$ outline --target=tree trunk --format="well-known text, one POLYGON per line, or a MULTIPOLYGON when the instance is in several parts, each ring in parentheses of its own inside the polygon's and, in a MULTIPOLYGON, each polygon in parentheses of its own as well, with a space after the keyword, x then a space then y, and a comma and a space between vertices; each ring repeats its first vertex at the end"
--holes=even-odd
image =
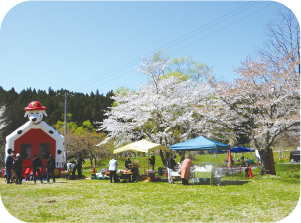
POLYGON ((268 149, 266 146, 265 148, 259 151, 261 162, 261 175, 266 175, 267 171, 267 163, 269 159, 268 154, 268 149))
POLYGON ((163 165, 166 166, 166 160, 164 156, 164 154, 162 150, 160 150, 160 155, 163 165))
POLYGON ((170 152, 166 152, 166 162, 167 162, 171 154, 170 152))
POLYGON ((181 157, 179 162, 182 162, 185 158, 185 150, 183 151, 179 151, 179 153, 181 157))
POLYGON ((94 158, 94 165, 96 168, 96 163, 97 159, 96 161, 96 155, 94 158))
POLYGON ((91 166, 93 166, 93 158, 89 158, 90 160, 91 166))

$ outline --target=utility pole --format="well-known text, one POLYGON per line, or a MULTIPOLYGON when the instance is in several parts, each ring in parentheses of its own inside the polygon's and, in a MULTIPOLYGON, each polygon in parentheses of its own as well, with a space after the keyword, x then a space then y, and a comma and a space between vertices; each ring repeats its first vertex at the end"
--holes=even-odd
POLYGON ((67 133, 67 93, 66 91, 64 97, 65 95, 65 104, 64 119, 64 125, 65 123, 64 128, 64 137, 66 137, 67 133))
MULTIPOLYGON (((65 92, 64 97, 65 97, 65 101, 64 116, 64 141, 66 140, 67 132, 67 97, 70 96, 74 96, 70 93, 65 92)), ((66 153, 65 156, 65 161, 67 164, 67 158, 68 152, 66 148, 65 153, 66 153)), ((63 144, 66 146, 66 143, 63 144)))

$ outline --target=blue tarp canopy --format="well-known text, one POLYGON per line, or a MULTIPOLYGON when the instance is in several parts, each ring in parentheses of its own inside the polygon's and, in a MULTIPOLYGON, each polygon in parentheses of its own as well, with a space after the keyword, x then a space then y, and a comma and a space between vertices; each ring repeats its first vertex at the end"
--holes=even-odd
POLYGON ((240 146, 236 146, 238 147, 231 148, 231 153, 236 153, 251 152, 255 152, 255 150, 245 147, 240 146))
POLYGON ((219 151, 214 150, 210 150, 209 152, 210 154, 215 153, 222 154, 223 153, 227 153, 227 150, 217 150, 219 151))
POLYGON ((176 144, 170 146, 170 150, 186 150, 191 151, 210 150, 214 149, 217 150, 229 150, 230 148, 230 146, 226 144, 218 142, 215 141, 202 136, 199 136, 199 137, 183 142, 176 144))

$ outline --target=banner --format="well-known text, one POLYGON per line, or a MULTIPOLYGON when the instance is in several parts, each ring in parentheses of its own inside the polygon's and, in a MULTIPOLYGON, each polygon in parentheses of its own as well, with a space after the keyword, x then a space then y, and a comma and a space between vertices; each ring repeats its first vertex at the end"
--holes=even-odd
POLYGON ((227 156, 228 163, 228 167, 231 167, 231 152, 232 151, 228 150, 228 158, 227 156))

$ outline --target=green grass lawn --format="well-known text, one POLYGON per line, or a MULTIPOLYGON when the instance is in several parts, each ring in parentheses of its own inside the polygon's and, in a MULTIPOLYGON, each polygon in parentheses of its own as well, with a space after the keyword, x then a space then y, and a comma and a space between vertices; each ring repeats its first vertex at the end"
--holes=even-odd
MULTIPOLYGON (((179 180, 171 185, 166 182, 152 182, 122 183, 110 184, 108 180, 84 180, 68 181, 64 179, 57 179, 56 183, 42 183, 25 182, 21 185, 5 184, 4 179, 0 177, 0 186, 1 198, 4 205, 13 216, 25 222, 42 222, 47 221, 70 222, 197 222, 276 222, 288 216, 294 209, 299 201, 300 191, 300 165, 292 164, 275 164, 277 176, 259 176, 260 168, 253 169, 254 178, 245 178, 243 172, 232 176, 223 177, 224 182, 221 186, 197 185, 182 186, 179 180)), ((85 169, 83 173, 90 177, 91 169, 85 169)))

